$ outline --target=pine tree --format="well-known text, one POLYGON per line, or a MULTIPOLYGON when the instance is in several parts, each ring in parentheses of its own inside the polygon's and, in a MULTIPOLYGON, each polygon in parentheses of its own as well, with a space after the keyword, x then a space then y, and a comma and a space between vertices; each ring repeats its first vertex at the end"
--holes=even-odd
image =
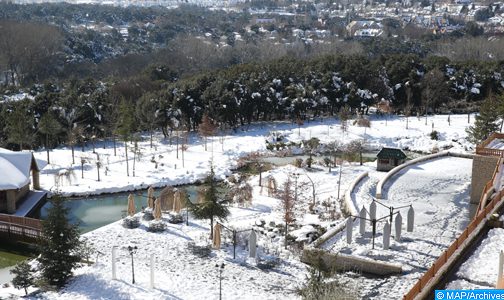
POLYGON ((34 281, 33 270, 26 260, 16 264, 16 266, 9 272, 14 275, 15 275, 12 281, 13 286, 18 289, 19 289, 23 288, 25 292, 25 295, 27 295, 27 288, 33 285, 34 285, 34 281))
POLYGON ((42 116, 38 125, 38 131, 44 135, 45 135, 45 146, 47 154, 47 162, 50 163, 50 158, 49 154, 51 146, 49 145, 50 143, 50 139, 59 133, 62 129, 60 124, 49 111, 42 116))
POLYGON ((135 130, 135 121, 134 110, 132 106, 125 101, 120 104, 119 110, 119 114, 117 122, 117 133, 121 136, 124 141, 126 159, 127 175, 129 177, 129 171, 128 148, 128 142, 131 140, 132 134, 135 130))
POLYGON ((480 113, 475 117, 475 121, 474 125, 469 127, 466 131, 468 135, 468 140, 473 143, 479 144, 483 141, 490 136, 491 133, 498 131, 499 127, 497 123, 499 116, 496 102, 494 98, 490 97, 485 100, 480 107, 480 113))
POLYGON ((210 239, 214 238, 213 237, 213 227, 215 218, 226 219, 230 212, 226 205, 228 201, 224 199, 220 199, 218 194, 216 182, 214 178, 214 171, 212 166, 209 174, 206 179, 208 186, 204 192, 203 200, 201 203, 193 204, 189 201, 188 206, 190 210, 196 219, 210 219, 210 239))
POLYGON ((64 201, 59 195, 55 195, 51 200, 52 207, 48 211, 47 219, 42 221, 42 235, 39 243, 40 253, 39 261, 42 279, 45 284, 59 288, 63 287, 72 276, 72 271, 81 259, 81 254, 77 251, 81 244, 77 225, 72 224, 67 220, 68 210, 64 205, 64 201))

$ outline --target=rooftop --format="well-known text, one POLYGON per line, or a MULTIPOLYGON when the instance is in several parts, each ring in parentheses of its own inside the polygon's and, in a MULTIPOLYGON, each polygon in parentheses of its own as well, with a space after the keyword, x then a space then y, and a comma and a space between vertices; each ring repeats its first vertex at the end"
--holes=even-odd
POLYGON ((391 159, 389 158, 396 159, 406 159, 407 157, 406 155, 401 149, 397 148, 393 148, 383 147, 377 155, 378 158, 383 159, 391 159))

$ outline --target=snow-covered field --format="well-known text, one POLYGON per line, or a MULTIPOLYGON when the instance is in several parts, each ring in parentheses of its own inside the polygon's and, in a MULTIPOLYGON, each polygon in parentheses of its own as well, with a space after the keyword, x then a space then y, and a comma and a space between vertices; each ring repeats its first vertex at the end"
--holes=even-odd
MULTIPOLYGON (((278 265, 267 271, 259 270, 254 259, 247 258, 246 241, 242 236, 237 252, 237 259, 232 260, 232 248, 227 237, 227 246, 220 250, 213 250, 209 258, 199 258, 188 251, 189 243, 208 244, 208 222, 191 220, 190 225, 170 225, 165 233, 150 233, 143 227, 131 230, 125 229, 117 222, 86 234, 87 238, 101 254, 96 264, 79 268, 75 279, 60 293, 44 293, 41 297, 49 299, 199 299, 203 297, 218 298, 218 282, 215 264, 224 262, 223 299, 298 299, 295 291, 305 280, 305 266, 299 262, 299 249, 283 250, 283 238, 278 230, 266 230, 258 235, 259 257, 263 259, 278 257, 278 265), (140 248, 135 256, 136 285, 130 284, 130 258, 124 247, 134 244, 140 248), (111 248, 118 246, 118 280, 111 281, 111 248), (156 255, 155 289, 149 288, 150 253, 156 255)), ((402 117, 371 117, 371 128, 356 127, 350 122, 349 131, 342 133, 339 122, 333 119, 306 123, 299 129, 291 123, 254 124, 222 137, 213 137, 205 151, 203 141, 195 135, 190 135, 187 152, 176 157, 176 145, 155 134, 155 146, 150 148, 147 136, 139 144, 141 156, 135 163, 135 176, 127 176, 124 146, 119 142, 117 157, 113 153, 112 143, 97 142, 96 149, 102 164, 100 169, 101 181, 97 181, 96 156, 88 146, 83 153, 76 147, 76 164, 72 165, 71 149, 62 148, 51 151, 51 163, 41 173, 41 183, 44 188, 59 191, 66 195, 81 195, 123 191, 146 188, 150 185, 159 186, 191 183, 206 177, 212 160, 217 177, 224 178, 237 166, 239 158, 251 152, 267 152, 265 140, 271 139, 271 131, 284 137, 284 142, 296 142, 316 137, 323 143, 337 141, 344 143, 357 139, 365 139, 367 147, 374 149, 389 146, 428 153, 433 151, 447 149, 458 152, 471 151, 473 145, 466 141, 467 115, 452 115, 450 126, 446 116, 429 117, 426 126, 424 118, 410 117, 406 128, 406 119, 402 117), (74 174, 70 182, 62 179, 56 186, 55 174, 74 174), (438 141, 430 139, 433 123, 439 137, 438 141), (81 156, 86 160, 83 180, 80 171, 81 156)), ((468 182, 470 181, 470 159, 444 158, 405 169, 385 188, 386 202, 401 205, 413 203, 416 210, 416 227, 413 233, 404 233, 404 239, 399 243, 392 242, 391 250, 384 254, 381 250, 369 251, 367 245, 352 249, 335 239, 331 249, 381 256, 403 264, 407 273, 402 277, 374 278, 342 274, 339 279, 360 290, 360 297, 386 297, 399 298, 462 229, 466 219, 468 182)), ((310 240, 304 234, 315 226, 328 227, 344 220, 337 197, 339 170, 334 168, 330 174, 326 168, 316 164, 315 170, 308 171, 290 166, 280 167, 263 173, 263 179, 270 175, 277 180, 279 189, 288 176, 297 172, 298 202, 295 208, 297 229, 291 233, 300 240, 310 240), (315 213, 309 213, 308 208, 312 200, 313 186, 316 197, 315 213)), ((248 179, 254 188, 254 197, 250 208, 232 207, 230 216, 225 224, 239 230, 249 229, 258 224, 282 224, 282 211, 280 202, 258 186, 258 176, 248 179)), ((374 163, 345 163, 343 167, 340 196, 344 195, 347 186, 357 176, 367 170, 371 176, 359 186, 353 200, 359 208, 368 205, 377 181, 386 173, 376 172, 374 163)), ((0 289, 0 297, 6 297, 13 292, 12 288, 0 289)), ((46 153, 42 151, 35 154, 38 159, 45 159, 46 153)), ((129 153, 130 175, 132 175, 133 155, 129 153)), ((377 240, 377 250, 381 247, 380 236, 377 240)), ((384 210, 378 209, 378 216, 384 215, 384 210)))
MULTIPOLYGON (((125 150, 122 143, 118 143, 117 156, 115 156, 111 142, 96 142, 96 151, 102 165, 100 169, 101 182, 97 182, 96 154, 92 153, 91 143, 87 145, 84 152, 77 146, 75 150, 75 164, 73 164, 70 149, 61 148, 51 151, 51 163, 41 173, 41 184, 44 189, 57 190, 66 195, 84 195, 143 189, 150 185, 161 186, 191 183, 204 178, 208 172, 210 163, 212 159, 217 177, 221 178, 230 174, 230 170, 237 165, 238 158, 248 153, 256 151, 262 152, 266 151, 266 140, 272 131, 285 137, 286 142, 297 142, 315 137, 319 138, 322 144, 337 141, 344 143, 357 139, 364 139, 369 149, 379 149, 383 146, 392 146, 413 151, 430 152, 449 148, 453 151, 461 152, 470 151, 473 146, 466 139, 467 115, 451 115, 451 126, 448 126, 447 116, 442 115, 428 118, 427 126, 424 118, 410 117, 407 130, 405 117, 389 117, 388 122, 383 118, 371 118, 371 128, 358 127, 350 124, 348 132, 342 133, 339 122, 332 119, 307 123, 298 130, 297 125, 288 123, 278 123, 258 124, 245 127, 232 134, 228 132, 223 138, 213 137, 208 143, 208 151, 205 151, 202 139, 192 133, 189 138, 188 149, 184 153, 184 162, 180 150, 177 158, 175 139, 170 143, 159 135, 155 136, 154 148, 150 148, 149 140, 147 136, 139 143, 140 159, 135 162, 135 176, 133 176, 133 153, 128 152, 130 176, 127 176, 125 150), (69 183, 64 176, 57 186, 56 181, 56 174, 69 174, 72 179, 69 183), (431 140, 432 123, 439 134, 439 141, 431 140), (85 160, 84 169, 84 179, 81 178, 81 158, 85 160)), ((46 160, 46 154, 43 150, 35 153, 37 159, 46 160)), ((132 149, 131 143, 127 149, 132 149)))

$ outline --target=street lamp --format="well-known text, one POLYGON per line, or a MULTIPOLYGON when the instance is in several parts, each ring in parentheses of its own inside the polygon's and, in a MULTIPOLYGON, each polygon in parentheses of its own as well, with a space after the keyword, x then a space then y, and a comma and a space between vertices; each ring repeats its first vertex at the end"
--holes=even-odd
POLYGON ((221 265, 217 264, 216 263, 215 267, 218 268, 219 272, 219 300, 222 300, 222 274, 225 264, 223 263, 219 264, 221 265))
POLYGON ((137 246, 128 246, 127 249, 129 252, 131 256, 132 270, 132 284, 135 284, 134 267, 134 263, 133 254, 136 253, 136 252, 138 248, 137 246))

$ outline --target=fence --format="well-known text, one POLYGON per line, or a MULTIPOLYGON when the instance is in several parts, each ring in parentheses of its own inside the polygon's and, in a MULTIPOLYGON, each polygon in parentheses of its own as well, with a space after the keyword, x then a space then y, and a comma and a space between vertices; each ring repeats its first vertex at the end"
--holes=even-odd
MULTIPOLYGON (((411 300, 418 296, 422 290, 422 289, 426 287, 431 279, 435 277, 440 269, 445 265, 455 252, 459 249, 469 236, 478 226, 502 199, 504 196, 504 190, 501 190, 496 194, 488 204, 488 205, 479 207, 474 218, 461 234, 434 263, 429 269, 416 283, 408 293, 404 295, 403 300, 411 300)), ((490 190, 497 174, 498 167, 502 165, 504 159, 500 153, 501 158, 499 160, 495 171, 491 180, 487 183, 483 192, 482 197, 490 190)))
POLYGON ((40 237, 41 229, 42 228, 40 220, 36 219, 14 216, 10 215, 0 214, 0 235, 6 237, 10 239, 14 239, 28 241, 34 240, 40 237))
POLYGON ((476 154, 480 155, 491 156, 501 156, 504 152, 504 150, 495 149, 489 148, 485 148, 495 139, 504 139, 504 134, 498 133, 492 133, 488 138, 479 145, 477 145, 476 150, 476 154))

